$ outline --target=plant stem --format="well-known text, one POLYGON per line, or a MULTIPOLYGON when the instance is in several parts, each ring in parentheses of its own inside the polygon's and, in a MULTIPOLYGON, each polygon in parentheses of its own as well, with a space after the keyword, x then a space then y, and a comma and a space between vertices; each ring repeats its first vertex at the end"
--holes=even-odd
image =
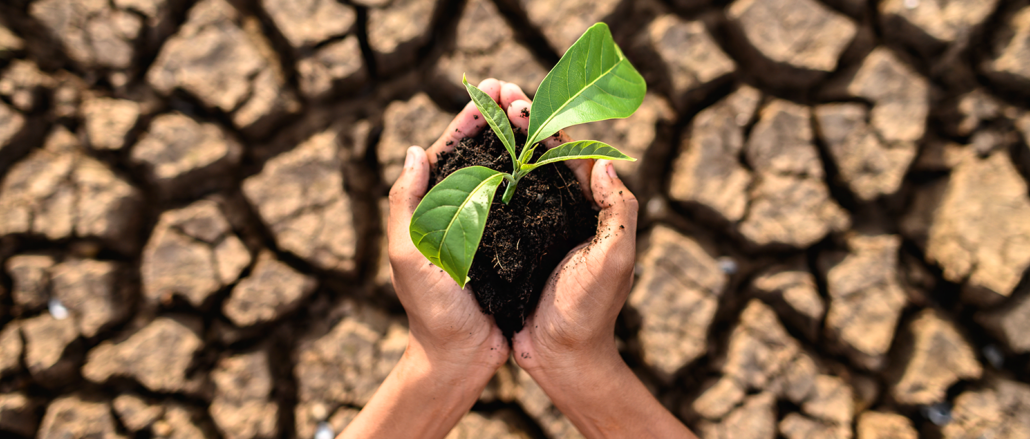
POLYGON ((514 193, 515 189, 517 185, 517 180, 506 178, 509 176, 506 176, 505 180, 508 180, 508 183, 504 193, 502 196, 502 202, 507 205, 510 201, 514 193))

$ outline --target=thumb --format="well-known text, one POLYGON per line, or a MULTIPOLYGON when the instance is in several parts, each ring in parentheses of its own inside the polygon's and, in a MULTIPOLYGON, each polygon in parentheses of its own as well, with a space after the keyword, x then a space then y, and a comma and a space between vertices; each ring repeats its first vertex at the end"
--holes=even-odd
POLYGON ((396 243, 406 243, 412 245, 410 239, 401 239, 407 237, 410 220, 413 213, 427 191, 429 182, 429 166, 427 154, 421 147, 413 146, 408 149, 402 172, 392 187, 389 194, 389 202, 388 235, 391 247, 396 243))
POLYGON ((616 270, 627 269, 632 272, 636 251, 635 247, 638 209, 638 200, 617 176, 610 160, 597 160, 592 168, 591 185, 595 203, 601 207, 597 235, 594 241, 601 251, 596 253, 604 256, 606 265, 611 264, 607 269, 616 270))

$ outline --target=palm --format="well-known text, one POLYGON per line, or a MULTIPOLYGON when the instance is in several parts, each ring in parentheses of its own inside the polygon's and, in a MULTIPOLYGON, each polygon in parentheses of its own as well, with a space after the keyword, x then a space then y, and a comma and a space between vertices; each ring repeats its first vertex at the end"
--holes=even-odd
MULTIPOLYGON (((429 187, 429 170, 440 153, 450 150, 464 137, 474 136, 486 127, 486 122, 471 102, 461 111, 444 131, 444 135, 425 151, 418 150, 416 163, 405 164, 405 172, 391 189, 388 235, 393 282, 399 299, 408 314, 412 337, 449 361, 485 361, 493 370, 505 361, 509 352, 508 344, 490 316, 483 315, 469 290, 463 290, 441 269, 431 264, 415 247, 411 240, 409 229, 412 214, 429 187)), ((496 100, 500 98, 501 83, 491 78, 480 84, 480 88, 496 100)))
MULTIPOLYGON (((404 277, 423 284, 419 290, 430 293, 406 295, 400 297, 402 304, 406 309, 410 306, 419 308, 420 312, 412 319, 418 319, 419 326, 430 332, 455 344, 449 348, 459 348, 463 346, 477 346, 498 335, 503 339, 492 320, 481 312, 471 293, 458 287, 448 275, 437 267, 423 262, 414 273, 407 271, 404 277)), ((507 343, 491 343, 491 345, 507 345, 507 343)), ((395 277, 395 282, 404 281, 395 277)))
POLYGON ((527 322, 527 328, 516 335, 513 340, 517 360, 521 366, 530 368, 538 366, 553 358, 612 349, 615 321, 628 296, 632 281, 636 250, 635 243, 636 220, 638 207, 635 197, 621 183, 616 181, 610 163, 599 162, 591 171, 589 183, 594 202, 601 207, 597 236, 588 243, 573 250, 553 273, 543 292, 538 306, 527 322))
POLYGON ((559 349, 563 347, 572 347, 590 342, 589 338, 597 334, 612 334, 614 319, 625 302, 632 274, 613 266, 611 259, 602 252, 592 251, 593 243, 574 249, 559 266, 543 291, 539 305, 527 321, 527 326, 530 330, 517 333, 513 340, 517 346, 544 347, 548 349, 559 349), (612 291, 615 295, 605 295, 605 291, 612 291))

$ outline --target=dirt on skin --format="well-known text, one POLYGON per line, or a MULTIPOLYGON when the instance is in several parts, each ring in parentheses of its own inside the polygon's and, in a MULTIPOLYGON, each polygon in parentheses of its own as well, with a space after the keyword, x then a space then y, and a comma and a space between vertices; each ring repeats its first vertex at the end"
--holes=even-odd
MULTIPOLYGON (((497 191, 491 207, 483 237, 470 269, 468 287, 472 289, 484 313, 494 316, 498 326, 509 339, 522 328, 527 317, 535 308, 548 277, 571 249, 595 235, 598 221, 597 213, 583 194, 580 184, 571 170, 561 162, 540 167, 521 179, 509 204, 500 201, 507 184, 502 184, 497 191)), ((452 152, 441 153, 429 181, 434 186, 456 170, 471 166, 482 166, 506 173, 512 171, 512 162, 509 154, 492 130, 486 129, 477 136, 463 139, 452 152)), ((526 138, 523 133, 516 133, 517 150, 521 150, 526 138)), ((543 154, 544 148, 538 147, 534 154, 534 161, 543 154)))

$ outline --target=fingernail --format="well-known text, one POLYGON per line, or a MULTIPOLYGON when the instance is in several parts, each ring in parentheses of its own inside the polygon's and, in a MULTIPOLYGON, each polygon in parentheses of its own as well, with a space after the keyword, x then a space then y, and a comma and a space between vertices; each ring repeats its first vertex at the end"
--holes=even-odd
POLYGON ((606 164, 606 171, 609 177, 613 179, 617 178, 617 175, 612 163, 610 162, 606 164))
POLYGON ((407 151, 404 166, 405 169, 409 169, 413 167, 415 163, 415 154, 414 150, 418 146, 411 146, 407 151))

